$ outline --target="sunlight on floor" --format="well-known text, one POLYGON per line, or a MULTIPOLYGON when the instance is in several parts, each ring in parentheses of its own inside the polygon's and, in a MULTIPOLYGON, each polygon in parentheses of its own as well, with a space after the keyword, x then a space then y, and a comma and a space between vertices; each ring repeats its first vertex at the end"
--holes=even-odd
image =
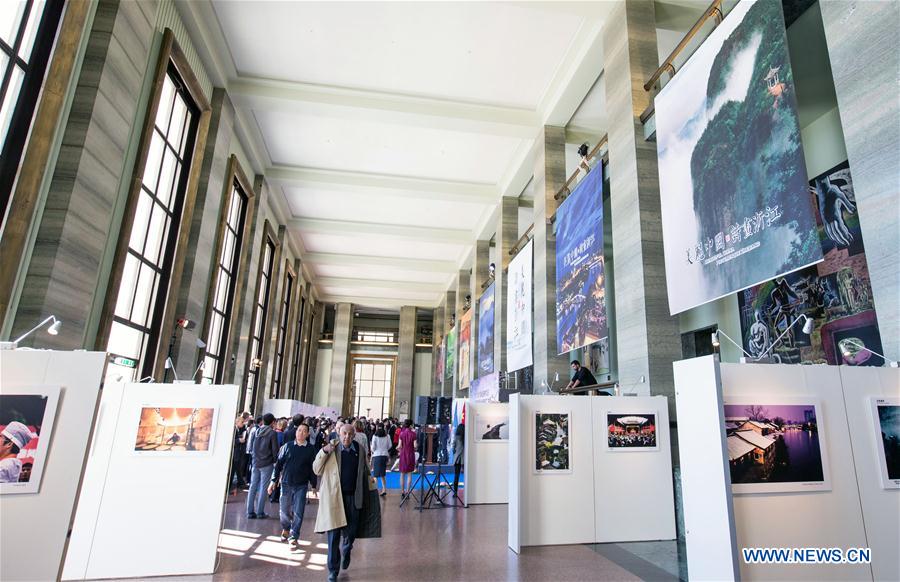
POLYGON ((224 529, 220 531, 218 550, 219 554, 241 557, 247 556, 251 559, 290 567, 305 566, 308 570, 323 571, 327 561, 327 544, 320 543, 315 545, 315 551, 312 547, 312 542, 303 540, 298 541, 298 547, 302 545, 303 549, 296 548, 285 542, 278 535, 269 536, 236 530, 224 529))

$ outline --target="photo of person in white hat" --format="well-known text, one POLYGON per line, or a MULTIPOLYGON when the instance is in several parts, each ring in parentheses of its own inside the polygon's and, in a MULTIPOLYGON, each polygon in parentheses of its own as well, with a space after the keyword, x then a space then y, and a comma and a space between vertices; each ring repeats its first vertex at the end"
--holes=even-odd
POLYGON ((24 449, 33 438, 31 431, 22 423, 13 420, 0 432, 0 483, 18 483, 23 464, 18 457, 19 452, 24 449))

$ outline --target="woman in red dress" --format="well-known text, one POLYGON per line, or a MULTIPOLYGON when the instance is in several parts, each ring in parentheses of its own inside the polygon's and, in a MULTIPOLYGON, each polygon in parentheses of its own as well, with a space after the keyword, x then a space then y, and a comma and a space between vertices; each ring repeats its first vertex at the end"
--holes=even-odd
POLYGON ((410 419, 405 419, 403 423, 403 427, 400 432, 398 441, 399 457, 399 468, 401 475, 401 486, 402 494, 405 495, 411 490, 412 482, 412 474, 415 469, 415 458, 416 432, 411 427, 412 423, 410 419))

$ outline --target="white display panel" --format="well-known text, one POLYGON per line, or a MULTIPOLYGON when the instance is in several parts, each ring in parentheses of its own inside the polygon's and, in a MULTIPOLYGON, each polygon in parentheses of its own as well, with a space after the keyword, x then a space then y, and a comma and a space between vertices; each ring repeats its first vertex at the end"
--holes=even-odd
POLYGON ((510 423, 510 444, 507 448, 509 472, 508 487, 508 547, 518 554, 521 550, 520 520, 521 510, 521 486, 522 480, 521 453, 522 434, 521 427, 521 395, 517 393, 512 393, 509 401, 510 423))
POLYGON ((105 451, 96 451, 89 464, 98 463, 100 474, 106 465, 99 502, 79 507, 78 523, 89 527, 94 522, 93 531, 78 531, 77 535, 90 537, 90 544, 79 544, 88 550, 87 556, 73 556, 72 569, 67 568, 67 577, 92 579, 213 573, 216 556, 216 549, 227 487, 238 392, 238 386, 127 384, 117 407, 104 412, 98 423, 99 444, 111 444, 107 457, 105 451), (149 404, 181 408, 214 407, 218 412, 208 454, 193 456, 151 456, 134 454, 139 410, 149 404), (139 530, 139 543, 134 537, 139 530))
POLYGON ((598 446, 594 446, 594 477, 597 494, 595 500, 596 541, 600 543, 657 540, 670 540, 676 537, 670 437, 667 404, 667 398, 663 396, 647 397, 590 397, 598 446), (604 438, 607 428, 606 419, 621 415, 646 417, 648 412, 656 416, 654 446, 621 448, 610 448, 604 438))
MULTIPOLYGON (((860 510, 860 498, 854 469, 851 436, 845 410, 840 367, 822 366, 721 364, 721 375, 724 401, 775 399, 817 400, 821 405, 818 429, 828 444, 827 452, 835 469, 830 476, 831 490, 806 492, 735 495, 733 499, 738 548, 763 547, 864 548, 868 546, 860 510)), ((741 560, 741 577, 749 579, 778 580, 872 580, 872 569, 866 564, 807 564, 801 567, 790 564, 746 564, 741 560)))
POLYGON ((735 524, 722 407, 722 393, 717 356, 707 356, 673 363, 678 424, 678 438, 688 575, 690 580, 735 580, 739 578, 735 524))
POLYGON ((67 535, 74 513, 93 421, 106 358, 105 353, 97 352, 27 351, 0 351, 0 386, 4 392, 14 392, 17 387, 41 385, 62 386, 39 492, 0 496, 0 580, 55 580, 59 576, 65 552, 67 535))
POLYGON ((469 402, 466 407, 465 498, 466 504, 508 503, 509 490, 508 483, 510 478, 508 446, 510 440, 478 440, 478 419, 504 419, 508 424, 510 420, 510 405, 506 403, 477 403, 469 402))
POLYGON ((882 480, 881 458, 878 452, 879 443, 872 416, 872 399, 900 399, 900 369, 887 367, 860 367, 840 366, 839 370, 844 388, 844 398, 859 492, 868 547, 872 550, 872 572, 875 580, 900 580, 900 560, 898 556, 900 539, 900 489, 886 489, 882 480))
POLYGON ((594 433, 589 397, 560 396, 556 395, 538 396, 518 396, 520 429, 515 442, 511 433, 510 448, 514 447, 522 465, 519 469, 519 541, 521 546, 593 543, 596 539, 595 520, 583 518, 594 515, 597 493, 594 487, 593 451, 594 433), (540 413, 568 413, 570 445, 569 454, 569 468, 565 471, 545 471, 536 475, 534 454, 535 428, 535 414, 540 413))

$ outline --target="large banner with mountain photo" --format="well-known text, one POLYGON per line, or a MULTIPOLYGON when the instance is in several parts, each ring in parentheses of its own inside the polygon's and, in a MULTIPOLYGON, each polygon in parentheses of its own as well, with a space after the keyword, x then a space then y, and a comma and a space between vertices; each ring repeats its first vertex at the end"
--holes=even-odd
POLYGON ((654 100, 668 299, 672 315, 823 260, 814 213, 807 191, 807 175, 801 143, 793 77, 788 52, 781 2, 741 0, 654 100))

